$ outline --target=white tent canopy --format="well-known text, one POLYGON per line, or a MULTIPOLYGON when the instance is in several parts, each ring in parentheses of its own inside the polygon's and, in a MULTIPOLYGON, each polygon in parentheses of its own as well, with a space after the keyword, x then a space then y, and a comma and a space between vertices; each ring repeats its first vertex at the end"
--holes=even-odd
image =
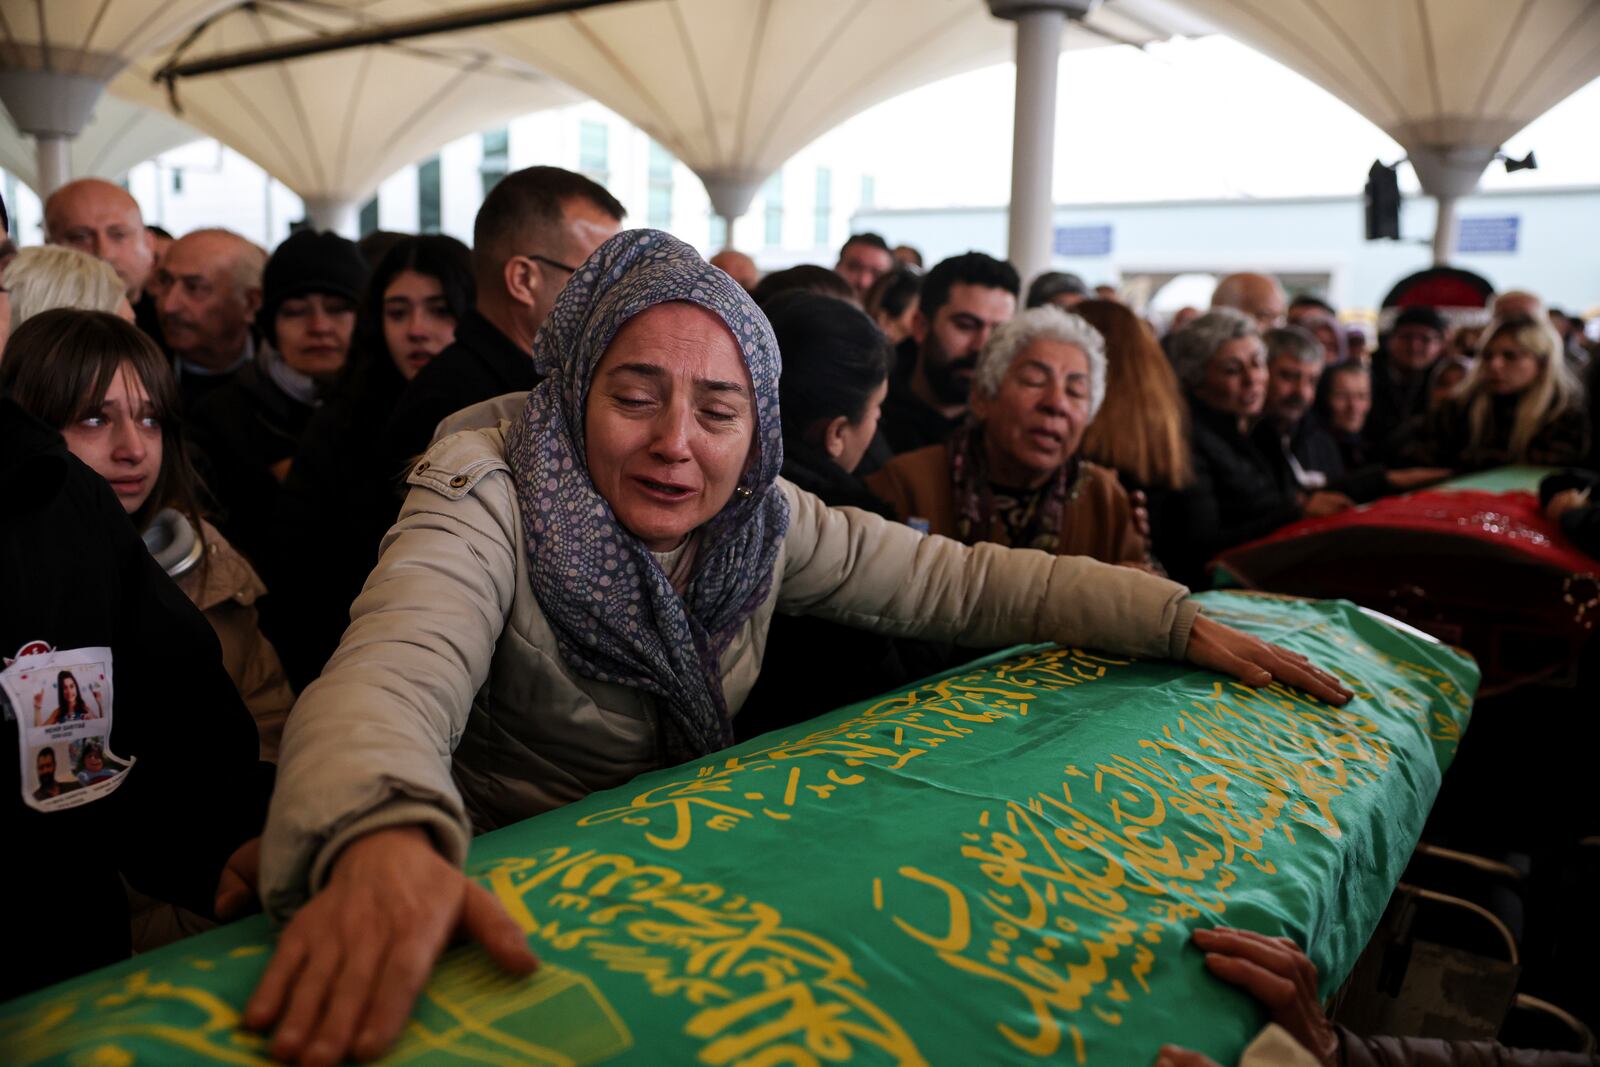
MULTIPOLYGON (((472 51, 546 73, 607 106, 643 129, 702 177, 720 214, 741 215, 762 181, 803 145, 870 105, 935 79, 1011 58, 1012 28, 991 16, 982 0, 599 0, 591 4, 565 4, 561 12, 385 46, 387 50, 418 45, 472 51)), ((349 27, 370 31, 485 9, 485 0, 323 0, 314 10, 295 5, 299 27, 275 23, 269 39, 280 43, 337 33, 340 14, 349 15, 349 27)), ((1064 35, 1064 47, 1147 42, 1170 32, 1150 12, 1164 8, 1163 0, 1119 0, 1064 35)), ((245 52, 264 42, 221 35, 185 50, 183 60, 245 52)), ((336 139, 334 115, 296 114, 300 135, 284 141, 336 139)), ((295 81, 302 81, 313 63, 329 63, 348 78, 355 54, 336 52, 322 58, 292 60, 295 81)), ((179 99, 185 101, 211 78, 259 77, 269 67, 251 67, 226 75, 206 75, 179 81, 179 99)), ((264 153, 243 148, 236 132, 218 136, 259 160, 264 153)), ((237 124, 243 106, 237 93, 224 105, 237 124)), ((221 130, 222 121, 198 116, 192 120, 202 129, 221 130)), ((314 196, 278 169, 267 167, 304 195, 314 196)), ((387 115, 405 115, 408 104, 385 104, 387 115)), ((483 112, 475 125, 487 126, 496 116, 483 112)), ((242 94, 259 108, 258 95, 242 94)), ((283 0, 261 0, 268 9, 283 0)))
POLYGON ((363 23, 364 17, 334 6, 265 1, 215 17, 176 49, 148 56, 112 84, 113 94, 172 112, 251 159, 304 199, 315 224, 354 234, 357 207, 389 175, 454 138, 518 115, 581 99, 576 93, 521 63, 500 57, 461 37, 425 38, 393 45, 372 46, 179 79, 170 93, 154 76, 170 58, 187 63, 313 35, 339 33, 363 23))
MULTIPOLYGON (((601 101, 652 135, 705 180, 719 214, 741 215, 761 182, 808 142, 867 107, 928 82, 1011 58, 1013 30, 975 0, 637 0, 577 14, 508 25, 496 33, 496 45, 537 65, 601 101)), ((1138 3, 1122 3, 1099 11, 1089 23, 1109 37, 1074 26, 1063 38, 1066 47, 1100 46, 1121 41, 1143 43, 1166 33, 1134 16, 1138 3)))
POLYGON ((69 144, 89 122, 107 82, 118 75, 128 63, 229 4, 231 0, 139 0, 0 0, 0 96, 16 128, 35 139, 37 166, 28 169, 39 192, 46 195, 71 175, 69 144))
POLYGON ((1185 4, 1226 34, 1285 64, 1329 91, 1388 133, 1405 148, 1425 191, 1440 199, 1440 219, 1435 241, 1436 260, 1446 261, 1451 249, 1454 201, 1470 193, 1503 142, 1565 98, 1600 75, 1600 4, 1590 0, 1339 0, 1184 0, 1185 4))
MULTIPOLYGON (((166 114, 109 96, 101 97, 90 121, 70 145, 71 172, 76 175, 120 179, 135 165, 161 153, 202 138, 206 135, 166 114)), ((27 138, 6 124, 0 123, 0 167, 15 175, 36 191, 40 189, 34 147, 27 138)))
POLYGON ((95 78, 103 82, 115 77, 129 62, 162 45, 212 15, 236 4, 235 0, 19 0, 0 0, 0 66, 7 70, 44 71, 95 78))

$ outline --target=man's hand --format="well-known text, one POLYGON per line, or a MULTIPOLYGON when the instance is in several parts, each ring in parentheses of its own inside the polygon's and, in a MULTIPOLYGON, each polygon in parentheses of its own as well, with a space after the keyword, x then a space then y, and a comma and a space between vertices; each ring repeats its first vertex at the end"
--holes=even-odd
POLYGON ((303 907, 285 929, 271 963, 246 1008, 243 1022, 258 1031, 277 1025, 270 1050, 276 1058, 310 1067, 331 1067, 350 1055, 365 1061, 384 1053, 399 1034, 437 959, 453 935, 464 934, 482 943, 492 958, 509 972, 526 975, 538 966, 520 928, 491 894, 438 855, 425 831, 415 826, 373 832, 349 845, 338 858, 326 886, 303 907))
POLYGON ((1385 471, 1385 480, 1390 488, 1400 491, 1409 491, 1445 480, 1453 475, 1454 471, 1448 468, 1430 468, 1422 467, 1391 470, 1385 471))
POLYGON ((1345 494, 1326 490, 1319 490, 1310 494, 1302 508, 1304 518, 1320 518, 1337 514, 1354 506, 1354 501, 1345 494))
POLYGON ((257 888, 259 880, 260 837, 256 836, 244 843, 229 857, 220 876, 214 902, 214 913, 220 921, 229 921, 258 910, 260 905, 257 888))
POLYGON ((1195 619, 1187 651, 1188 662, 1230 675, 1251 686, 1264 686, 1276 681, 1295 686, 1328 703, 1343 706, 1354 695, 1335 676, 1316 667, 1304 656, 1236 630, 1199 614, 1195 619))
POLYGON ((1205 965, 1212 974, 1249 992, 1268 1011, 1270 1018, 1327 1067, 1337 1067, 1340 1059, 1338 1035, 1322 1008, 1317 993, 1317 972, 1315 966, 1299 947, 1286 938, 1272 938, 1250 931, 1223 927, 1194 930, 1192 940, 1205 954, 1205 965))
POLYGON ((1588 490, 1570 489, 1554 494, 1545 508, 1545 514, 1551 521, 1559 522, 1564 514, 1577 507, 1587 506, 1590 502, 1590 494, 1588 490))

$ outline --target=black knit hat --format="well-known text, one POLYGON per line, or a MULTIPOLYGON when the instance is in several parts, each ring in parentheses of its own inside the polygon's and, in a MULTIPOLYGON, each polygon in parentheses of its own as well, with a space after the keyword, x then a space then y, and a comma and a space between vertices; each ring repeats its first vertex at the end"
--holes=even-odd
POLYGON ((294 232, 278 246, 265 265, 262 282, 262 305, 257 319, 267 340, 275 345, 275 320, 280 305, 287 299, 312 293, 333 294, 358 302, 366 281, 368 268, 355 243, 330 232, 318 232, 307 229, 294 232))
POLYGON ((1432 330, 1442 335, 1446 332, 1446 323, 1441 313, 1431 306, 1415 305, 1402 309, 1394 321, 1394 328, 1409 325, 1419 325, 1432 330))

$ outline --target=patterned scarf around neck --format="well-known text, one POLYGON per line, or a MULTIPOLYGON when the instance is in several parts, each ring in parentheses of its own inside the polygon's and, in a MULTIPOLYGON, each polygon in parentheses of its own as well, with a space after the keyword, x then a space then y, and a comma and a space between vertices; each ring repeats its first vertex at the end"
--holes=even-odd
POLYGON ((993 486, 988 475, 983 426, 969 418, 950 439, 952 491, 956 538, 967 545, 994 540, 995 519, 1001 519, 1009 547, 1032 548, 1054 553, 1059 551, 1064 514, 1078 478, 1080 463, 1076 454, 1059 468, 1045 485, 1031 492, 1017 488, 1019 506, 1010 510, 998 506, 993 486))
POLYGON ((556 636, 561 660, 583 677, 640 689, 659 698, 658 745, 663 762, 679 763, 728 746, 732 739, 718 661, 734 636, 769 594, 775 563, 789 519, 787 502, 775 481, 783 463, 778 398, 780 366, 777 346, 765 317, 743 290, 686 244, 658 230, 632 230, 609 239, 570 279, 536 338, 533 357, 542 379, 507 438, 507 456, 516 486, 533 591, 556 636), (694 577, 681 597, 643 542, 620 524, 589 476, 584 444, 585 408, 596 368, 613 338, 627 321, 653 306, 674 301, 693 303, 717 315, 736 341, 752 378, 757 461, 727 505, 694 533, 694 577))

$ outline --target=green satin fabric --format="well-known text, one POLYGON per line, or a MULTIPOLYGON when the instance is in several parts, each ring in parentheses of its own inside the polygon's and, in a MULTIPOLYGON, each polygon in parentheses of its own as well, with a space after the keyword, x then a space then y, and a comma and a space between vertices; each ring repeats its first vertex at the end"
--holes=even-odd
POLYGON ((1435 491, 1474 490, 1489 492, 1512 492, 1521 491, 1537 493, 1540 481, 1546 476, 1555 472, 1557 468, 1533 466, 1505 466, 1450 479, 1434 487, 1435 491))
MULTIPOLYGON (((882 699, 854 706, 476 839, 468 865, 522 924, 545 965, 529 982, 500 978, 477 949, 454 949, 441 964, 391 1062, 690 1064, 1013 1063, 1151 1064, 1161 1043, 1178 1042, 1231 1064, 1263 1021, 1252 1001, 1208 976, 1188 931, 1225 923, 1308 944, 1328 991, 1352 968, 1409 856, 1468 717, 1478 671, 1465 656, 1349 606, 1217 592, 1202 597, 1208 614, 1302 652, 1344 676, 1360 695, 1337 710, 1280 687, 1258 691, 1192 668, 1043 646, 1012 650, 882 699)), ((0 1046, 8 1063, 267 1063, 264 1039, 235 1030, 239 1011, 268 959, 271 931, 258 917, 0 1007, 0 1046)))

